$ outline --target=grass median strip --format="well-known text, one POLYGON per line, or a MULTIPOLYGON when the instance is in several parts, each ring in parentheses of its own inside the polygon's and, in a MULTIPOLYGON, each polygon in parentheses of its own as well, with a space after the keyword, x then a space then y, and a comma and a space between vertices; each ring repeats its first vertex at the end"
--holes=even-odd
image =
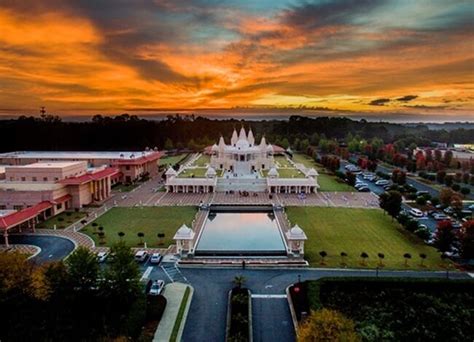
POLYGON ((170 339, 172 342, 176 341, 181 324, 187 304, 190 293, 190 289, 191 288, 187 287, 180 305, 179 311, 174 325, 170 339))

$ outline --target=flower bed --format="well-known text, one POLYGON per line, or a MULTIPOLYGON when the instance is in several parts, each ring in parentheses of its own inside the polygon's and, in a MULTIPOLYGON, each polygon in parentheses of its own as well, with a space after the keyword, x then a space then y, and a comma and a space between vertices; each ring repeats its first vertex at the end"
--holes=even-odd
POLYGON ((252 341, 251 332, 252 328, 251 319, 251 298, 249 289, 236 287, 230 291, 229 296, 228 317, 227 326, 226 341, 252 341))

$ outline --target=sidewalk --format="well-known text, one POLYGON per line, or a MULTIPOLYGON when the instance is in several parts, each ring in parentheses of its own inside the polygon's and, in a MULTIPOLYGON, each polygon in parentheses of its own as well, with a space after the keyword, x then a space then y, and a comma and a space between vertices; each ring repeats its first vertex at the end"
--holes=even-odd
POLYGON ((190 292, 180 324, 176 338, 176 341, 180 341, 186 321, 194 290, 191 286, 180 283, 172 283, 166 285, 163 294, 167 300, 167 304, 162 318, 157 328, 153 341, 156 342, 167 342, 171 340, 171 336, 177 319, 186 288, 190 288, 190 292))

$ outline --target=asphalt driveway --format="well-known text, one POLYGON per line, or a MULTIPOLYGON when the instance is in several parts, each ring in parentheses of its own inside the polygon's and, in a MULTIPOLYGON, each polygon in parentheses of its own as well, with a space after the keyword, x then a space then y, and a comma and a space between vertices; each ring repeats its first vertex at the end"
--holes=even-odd
POLYGON ((74 243, 67 239, 61 237, 53 236, 31 235, 9 235, 9 242, 12 244, 27 244, 37 246, 41 248, 41 252, 30 260, 38 263, 42 263, 62 260, 71 253, 74 249, 74 243))

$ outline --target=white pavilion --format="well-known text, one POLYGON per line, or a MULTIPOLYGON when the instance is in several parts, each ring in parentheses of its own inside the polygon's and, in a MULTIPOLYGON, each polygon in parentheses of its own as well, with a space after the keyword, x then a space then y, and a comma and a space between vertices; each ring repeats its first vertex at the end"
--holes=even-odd
POLYGON ((273 155, 273 149, 272 145, 266 143, 265 137, 262 137, 260 144, 256 144, 252 130, 250 128, 247 136, 244 127, 242 127, 239 134, 234 130, 231 138, 230 145, 226 144, 223 137, 221 135, 218 145, 214 144, 211 149, 211 166, 215 169, 222 170, 236 177, 243 177, 254 174, 262 170, 267 170, 274 166, 273 155))

